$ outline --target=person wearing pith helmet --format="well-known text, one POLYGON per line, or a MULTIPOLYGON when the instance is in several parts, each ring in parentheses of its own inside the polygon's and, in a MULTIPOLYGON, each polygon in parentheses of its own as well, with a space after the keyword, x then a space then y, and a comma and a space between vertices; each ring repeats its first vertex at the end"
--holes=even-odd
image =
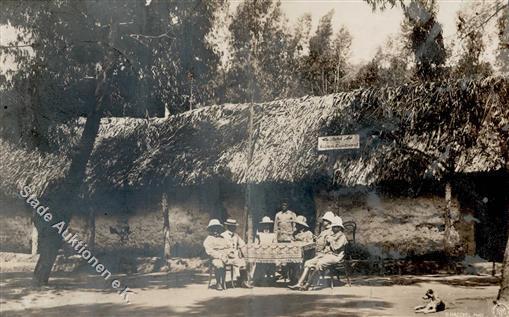
POLYGON ((332 233, 326 237, 326 246, 322 252, 313 258, 305 262, 304 266, 304 270, 296 285, 288 286, 292 289, 308 290, 309 288, 320 272, 331 266, 336 265, 343 262, 344 256, 344 251, 348 242, 345 235, 343 233, 344 228, 341 218, 336 216, 331 223, 331 229, 332 233))
POLYGON ((245 256, 247 253, 247 249, 246 244, 240 236, 236 232, 238 224, 236 220, 231 218, 229 218, 224 222, 225 230, 221 235, 229 242, 230 246, 230 251, 228 255, 228 259, 227 263, 234 266, 236 275, 239 276, 239 285, 246 288, 252 288, 249 282, 246 266, 245 256))
POLYGON ((322 253, 325 247, 326 239, 328 235, 332 234, 332 229, 331 231, 330 225, 334 220, 336 216, 334 214, 332 211, 327 211, 325 213, 321 219, 322 220, 321 225, 322 230, 316 239, 316 254, 318 255, 322 253))
POLYGON ((207 237, 204 241, 203 244, 206 253, 209 257, 212 264, 214 268, 216 281, 216 289, 222 291, 225 287, 225 280, 226 276, 225 265, 228 258, 228 254, 230 250, 230 244, 221 234, 223 231, 223 226, 218 219, 211 219, 207 227, 209 235, 207 237))
POLYGON ((325 226, 325 229, 328 229, 330 225, 330 224, 334 219, 336 217, 334 213, 331 211, 326 211, 323 217, 322 218, 322 222, 325 226))
POLYGON ((309 224, 308 226, 306 217, 300 215, 296 218, 295 222, 295 226, 296 228, 293 236, 295 241, 308 242, 313 242, 314 238, 314 236, 310 230, 309 229, 309 224))
MULTIPOLYGON (((314 237, 313 233, 309 230, 309 226, 307 223, 307 218, 299 214, 294 221, 295 230, 293 234, 293 241, 297 243, 308 244, 314 242, 314 237)), ((299 277, 301 269, 301 265, 298 263, 288 263, 288 275, 290 279, 290 284, 296 283, 299 277)))

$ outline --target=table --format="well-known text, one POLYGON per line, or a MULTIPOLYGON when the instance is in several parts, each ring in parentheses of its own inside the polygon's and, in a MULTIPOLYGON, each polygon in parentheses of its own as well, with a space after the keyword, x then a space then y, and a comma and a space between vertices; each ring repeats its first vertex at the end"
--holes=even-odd
POLYGON ((291 242, 289 243, 256 244, 248 245, 247 252, 246 261, 253 264, 260 263, 269 263, 279 265, 285 265, 291 263, 303 263, 305 259, 309 258, 311 253, 315 250, 315 243, 304 242, 291 242))

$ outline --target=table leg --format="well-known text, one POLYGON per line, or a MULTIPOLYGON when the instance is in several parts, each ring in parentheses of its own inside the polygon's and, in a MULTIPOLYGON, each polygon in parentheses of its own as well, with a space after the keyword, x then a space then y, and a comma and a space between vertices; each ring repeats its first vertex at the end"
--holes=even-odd
POLYGON ((249 282, 252 282, 254 277, 254 273, 256 269, 256 263, 248 263, 249 270, 248 271, 249 274, 248 275, 249 282))

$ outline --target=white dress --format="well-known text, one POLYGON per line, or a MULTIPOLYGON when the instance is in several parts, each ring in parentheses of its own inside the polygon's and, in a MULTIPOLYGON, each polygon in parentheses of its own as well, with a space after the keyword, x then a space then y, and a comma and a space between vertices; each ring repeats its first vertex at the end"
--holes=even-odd
POLYGON ((268 232, 257 232, 257 240, 259 244, 271 244, 276 242, 276 236, 274 233, 268 232))

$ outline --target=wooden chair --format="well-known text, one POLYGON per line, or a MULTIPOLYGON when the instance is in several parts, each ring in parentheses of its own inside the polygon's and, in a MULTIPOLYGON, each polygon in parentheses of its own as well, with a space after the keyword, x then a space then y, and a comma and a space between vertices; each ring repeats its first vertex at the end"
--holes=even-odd
POLYGON ((329 277, 329 285, 332 290, 334 287, 334 278, 335 276, 338 280, 341 280, 341 276, 342 276, 344 272, 344 275, 347 281, 347 285, 351 288, 351 282, 350 278, 351 266, 350 259, 348 259, 348 256, 345 251, 345 257, 343 261, 344 262, 338 263, 336 264, 331 266, 326 269, 327 274, 329 277))
MULTIPOLYGON (((226 274, 228 271, 230 272, 231 280, 230 279, 231 284, 231 288, 235 288, 234 281, 234 269, 233 265, 229 264, 225 264, 225 270, 226 274)), ((212 260, 209 259, 208 264, 209 277, 208 280, 208 287, 206 288, 210 288, 211 287, 212 277, 213 276, 215 272, 214 273, 215 268, 212 264, 212 260)), ((223 289, 226 289, 226 281, 225 279, 223 286, 222 284, 223 289)))
POLYGON ((344 233, 347 237, 348 243, 345 249, 345 256, 343 262, 329 267, 322 274, 322 279, 327 272, 328 277, 330 282, 330 288, 333 289, 334 287, 334 276, 339 280, 343 272, 347 281, 347 285, 351 287, 350 275, 352 268, 352 253, 351 251, 352 247, 356 242, 356 234, 357 226, 354 221, 348 221, 343 223, 344 229, 345 227, 344 233))

